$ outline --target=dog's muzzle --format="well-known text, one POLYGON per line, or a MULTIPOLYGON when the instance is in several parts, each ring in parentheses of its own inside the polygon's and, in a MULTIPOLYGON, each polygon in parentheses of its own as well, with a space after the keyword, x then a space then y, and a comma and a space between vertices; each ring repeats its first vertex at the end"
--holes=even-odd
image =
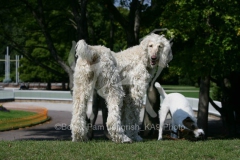
POLYGON ((201 134, 200 132, 199 137, 197 137, 197 140, 204 140, 205 138, 205 136, 202 132, 201 134))
POLYGON ((155 65, 157 61, 157 57, 156 56, 152 56, 151 59, 151 65, 155 65))

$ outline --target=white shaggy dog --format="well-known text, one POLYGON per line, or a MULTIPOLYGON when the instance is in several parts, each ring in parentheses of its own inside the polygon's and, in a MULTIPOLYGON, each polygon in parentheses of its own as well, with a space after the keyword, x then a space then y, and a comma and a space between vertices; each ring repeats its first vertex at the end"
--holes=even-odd
POLYGON ((80 40, 77 44, 76 49, 76 54, 78 57, 75 68, 74 76, 73 101, 73 108, 71 124, 70 125, 72 133, 72 141, 84 141, 88 140, 87 134, 88 132, 88 128, 86 123, 86 119, 87 103, 89 99, 92 94, 93 89, 97 89, 106 101, 109 112, 107 123, 107 127, 110 135, 113 141, 118 142, 131 142, 131 139, 124 134, 124 131, 121 127, 121 114, 122 100, 125 95, 121 84, 118 70, 116 67, 116 63, 115 59, 112 55, 111 51, 107 48, 103 46, 91 46, 86 44, 84 40, 80 40))
POLYGON ((156 72, 157 66, 158 65, 157 75, 159 75, 162 69, 167 66, 167 63, 172 59, 171 46, 169 41, 164 36, 160 36, 155 34, 152 34, 145 37, 139 45, 135 46, 116 54, 112 52, 108 49, 102 46, 89 46, 83 41, 79 41, 77 45, 77 55, 79 56, 77 62, 74 75, 73 102, 73 114, 71 123, 72 135, 73 141, 82 140, 87 140, 87 135, 88 129, 86 126, 86 108, 89 97, 92 93, 93 89, 97 90, 98 94, 106 100, 108 110, 107 127, 112 140, 116 142, 121 142, 140 141, 143 139, 138 135, 139 127, 139 116, 143 97, 150 81, 153 77, 153 73, 156 72))
POLYGON ((193 111, 188 101, 182 94, 176 93, 172 93, 167 95, 166 93, 159 83, 155 82, 155 86, 161 95, 163 99, 159 113, 160 124, 159 129, 159 135, 158 140, 162 140, 162 133, 165 119, 169 111, 170 111, 172 118, 172 132, 171 137, 175 138, 179 138, 178 135, 179 133, 177 132, 182 132, 182 134, 187 134, 191 136, 193 136, 189 138, 194 138, 192 137, 199 138, 205 135, 203 130, 198 128, 196 119, 194 115, 193 111))
POLYGON ((122 84, 126 95, 123 100, 122 117, 122 124, 126 127, 125 131, 126 135, 135 141, 140 141, 143 139, 138 135, 139 129, 140 115, 140 111, 142 107, 142 101, 143 97, 146 93, 146 90, 150 81, 158 77, 163 68, 167 66, 168 62, 172 60, 171 44, 163 35, 151 34, 143 39, 139 45, 130 48, 118 53, 114 54, 115 59, 116 57, 118 70, 120 71, 120 76, 122 80, 122 84), (156 73, 155 78, 154 77, 154 73, 156 73))

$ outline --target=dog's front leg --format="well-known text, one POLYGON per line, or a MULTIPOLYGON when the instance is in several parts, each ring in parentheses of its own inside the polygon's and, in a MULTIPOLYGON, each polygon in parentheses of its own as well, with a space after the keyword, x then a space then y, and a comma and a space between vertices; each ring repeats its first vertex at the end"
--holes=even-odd
POLYGON ((142 141, 142 139, 138 134, 138 133, 140 129, 139 125, 140 119, 140 114, 141 106, 135 104, 135 102, 131 97, 131 95, 126 95, 124 99, 124 108, 122 110, 122 121, 123 127, 127 136, 131 138, 135 141, 140 142, 138 141, 142 141))
POLYGON ((115 96, 108 99, 106 100, 108 108, 108 114, 109 112, 107 119, 107 123, 106 121, 108 131, 112 139, 112 141, 117 142, 125 143, 132 142, 132 141, 129 137, 124 134, 124 132, 121 120, 121 106, 118 105, 120 104, 113 104, 119 100, 113 100, 119 98, 115 96))
POLYGON ((129 88, 130 93, 129 97, 126 97, 125 99, 126 104, 125 111, 127 116, 123 118, 129 119, 129 125, 135 129, 130 130, 129 133, 133 138, 135 141, 142 141, 142 139, 138 134, 139 130, 140 116, 140 112, 142 108, 142 101, 147 89, 150 78, 150 75, 143 64, 139 63, 135 68, 130 74, 132 76, 130 81, 129 88))
POLYGON ((139 105, 136 105, 132 106, 132 113, 134 117, 133 119, 131 128, 133 133, 133 140, 139 142, 143 140, 141 136, 138 135, 140 134, 138 134, 140 130, 139 124, 140 122, 140 111, 142 107, 140 103, 139 105))
POLYGON ((178 136, 178 131, 179 125, 178 127, 177 123, 174 122, 173 117, 172 118, 172 124, 171 128, 172 132, 171 130, 171 136, 172 138, 176 138, 177 140, 178 136))
POLYGON ((70 125, 72 134, 72 141, 84 141, 88 140, 87 133, 88 133, 88 129, 86 120, 87 114, 87 103, 92 92, 92 88, 93 88, 95 84, 91 81, 93 73, 90 68, 90 66, 86 65, 82 66, 81 64, 84 63, 79 58, 75 69, 74 78, 73 99, 73 107, 71 123, 70 125))

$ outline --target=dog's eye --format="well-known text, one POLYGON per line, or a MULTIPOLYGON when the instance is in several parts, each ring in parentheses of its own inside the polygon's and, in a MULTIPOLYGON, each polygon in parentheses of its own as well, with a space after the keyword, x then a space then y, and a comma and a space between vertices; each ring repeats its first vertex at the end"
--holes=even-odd
POLYGON ((153 47, 152 43, 151 45, 150 43, 149 47, 153 47))
POLYGON ((157 47, 161 48, 165 47, 161 44, 157 47))

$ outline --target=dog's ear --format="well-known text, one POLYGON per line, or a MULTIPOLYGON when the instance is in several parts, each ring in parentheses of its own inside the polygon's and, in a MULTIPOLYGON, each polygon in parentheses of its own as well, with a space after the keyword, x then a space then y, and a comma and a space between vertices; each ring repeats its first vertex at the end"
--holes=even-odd
POLYGON ((184 129, 182 130, 180 130, 179 133, 179 138, 181 139, 185 139, 191 141, 195 141, 196 140, 195 137, 194 132, 192 130, 184 129))
POLYGON ((185 118, 183 121, 183 125, 187 127, 187 128, 192 130, 196 129, 196 126, 194 125, 194 121, 189 117, 185 118))
POLYGON ((149 39, 147 37, 143 39, 140 43, 140 44, 143 48, 145 51, 147 49, 149 41, 149 39))
POLYGON ((191 119, 193 118, 188 117, 184 119, 184 121, 189 122, 195 122, 191 119))

